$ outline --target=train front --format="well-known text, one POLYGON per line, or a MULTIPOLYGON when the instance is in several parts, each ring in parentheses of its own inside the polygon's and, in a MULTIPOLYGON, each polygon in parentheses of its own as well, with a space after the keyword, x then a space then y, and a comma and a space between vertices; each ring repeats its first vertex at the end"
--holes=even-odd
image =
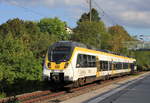
POLYGON ((69 44, 71 43, 65 42, 58 42, 54 44, 50 47, 49 48, 47 54, 45 58, 45 61, 43 71, 43 79, 46 79, 51 81, 52 82, 65 82, 63 83, 69 82, 72 77, 71 78, 72 73, 72 69, 70 61, 72 55, 73 49, 73 47, 69 44))

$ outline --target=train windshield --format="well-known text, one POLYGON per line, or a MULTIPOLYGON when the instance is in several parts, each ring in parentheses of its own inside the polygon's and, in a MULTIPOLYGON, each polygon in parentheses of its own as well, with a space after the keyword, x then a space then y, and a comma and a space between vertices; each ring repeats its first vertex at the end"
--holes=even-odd
POLYGON ((71 51, 71 47, 67 46, 60 46, 56 47, 52 49, 53 48, 49 49, 48 53, 48 57, 49 61, 56 62, 68 61, 70 57, 71 51))

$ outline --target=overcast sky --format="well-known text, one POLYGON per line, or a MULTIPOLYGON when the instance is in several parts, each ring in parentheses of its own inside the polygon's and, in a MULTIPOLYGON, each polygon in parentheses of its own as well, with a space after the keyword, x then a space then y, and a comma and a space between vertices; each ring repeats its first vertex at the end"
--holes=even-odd
MULTIPOLYGON (((34 20, 36 21, 44 17, 58 17, 62 20, 67 21, 68 25, 72 27, 75 27, 76 23, 76 21, 80 18, 81 14, 88 11, 88 0, 0 0, 0 22, 1 24, 5 22, 9 19, 15 18, 17 17, 24 20, 34 20)), ((129 33, 134 35, 138 34, 138 35, 142 34, 146 35, 150 35, 150 0, 91 0, 93 1, 92 6, 96 8, 100 13, 100 14, 107 25, 107 26, 115 24, 118 24, 124 26, 129 33), (104 9, 105 13, 102 12, 104 9), (102 8, 103 10, 99 9, 102 8)))

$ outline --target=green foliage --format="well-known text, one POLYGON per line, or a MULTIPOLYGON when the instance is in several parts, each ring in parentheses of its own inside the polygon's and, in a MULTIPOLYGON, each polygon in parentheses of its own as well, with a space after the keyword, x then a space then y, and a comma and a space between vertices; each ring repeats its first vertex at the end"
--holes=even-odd
POLYGON ((150 70, 150 58, 149 60, 150 56, 150 52, 148 51, 135 51, 134 54, 137 61, 137 65, 140 67, 142 68, 140 69, 146 70, 150 70))
POLYGON ((50 35, 54 35, 53 34, 57 36, 59 36, 57 37, 61 40, 65 40, 68 39, 69 34, 67 34, 66 29, 66 24, 67 23, 63 22, 57 18, 51 19, 53 18, 44 18, 43 20, 42 18, 38 24, 40 28, 41 32, 46 33, 47 31, 50 35))
POLYGON ((41 87, 42 81, 41 83, 42 73, 42 65, 43 57, 46 53, 48 47, 53 43, 60 40, 68 40, 70 35, 66 33, 65 26, 66 28, 66 23, 61 21, 57 18, 51 19, 43 19, 39 22, 25 21, 15 18, 17 19, 9 20, 5 23, 1 25, 0 26, 0 92, 4 92, 8 95, 9 95, 13 94, 14 96, 13 92, 18 94, 24 92, 36 90, 41 87), (46 27, 46 30, 41 28, 46 27), (46 23, 46 26, 42 26, 42 24, 45 25, 46 23))
POLYGON ((46 51, 51 44, 59 40, 57 37, 58 36, 53 35, 49 35, 48 33, 43 34, 45 33, 41 33, 40 35, 36 35, 31 42, 30 48, 32 52, 33 50, 34 55, 36 55, 36 57, 43 57, 41 56, 45 55, 46 51))
POLYGON ((128 33, 123 27, 119 25, 115 25, 115 26, 110 27, 109 26, 108 31, 111 36, 111 41, 110 42, 111 46, 111 50, 117 52, 125 54, 127 54, 127 49, 128 48, 124 47, 123 43, 128 41, 132 40, 132 39, 128 33))
POLYGON ((92 8, 91 12, 92 14, 91 21, 92 19, 91 23, 89 20, 90 16, 90 12, 88 13, 83 13, 81 17, 77 23, 78 24, 76 28, 74 30, 74 34, 72 36, 71 40, 81 42, 87 45, 95 47, 99 49, 109 49, 110 47, 110 46, 109 42, 111 37, 107 31, 105 25, 99 16, 99 15, 98 11, 94 8, 92 8))
POLYGON ((25 32, 25 28, 24 21, 20 20, 21 19, 15 18, 17 19, 9 20, 5 23, 0 26, 0 33, 3 37, 8 35, 10 32, 13 36, 17 37, 21 37, 25 32))
POLYGON ((80 23, 79 23, 77 27, 74 29, 74 33, 72 37, 72 40, 75 41, 81 42, 88 45, 93 46, 97 48, 102 48, 100 47, 104 48, 105 47, 101 45, 104 44, 105 44, 106 49, 107 47, 108 46, 106 41, 107 41, 109 35, 107 34, 105 26, 103 22, 101 21, 97 22, 93 22, 85 21, 80 23))
POLYGON ((27 84, 24 84, 20 81, 38 81, 36 80, 40 81, 42 77, 42 72, 41 59, 36 59, 33 54, 27 47, 23 42, 21 39, 15 38, 11 35, 13 34, 9 34, 8 33, 7 38, 3 38, 3 40, 1 40, 0 47, 0 72, 1 76, 0 81, 0 91, 2 91, 8 93, 9 95, 18 90, 18 91, 22 91, 24 88, 28 88, 26 87, 20 89, 21 86, 27 86, 27 84), (18 83, 18 85, 14 85, 17 83, 18 83), (18 87, 17 89, 14 87, 18 87), (14 89, 16 90, 13 90, 14 89))
MULTIPOLYGON (((98 11, 94 8, 92 8, 91 12, 92 14, 91 21, 95 22, 99 22, 101 18, 100 19, 98 11)), ((81 15, 81 17, 77 23, 77 24, 81 23, 79 22, 90 21, 90 11, 89 13, 85 13, 81 15)))
POLYGON ((20 78, 28 80, 39 80, 41 79, 41 75, 40 75, 42 68, 41 70, 41 65, 39 61, 40 60, 36 60, 31 51, 24 45, 22 41, 18 39, 14 39, 10 33, 7 37, 8 38, 4 38, 0 44, 0 58, 1 68, 3 72, 3 80, 7 81, 8 82, 13 83, 14 80, 18 78, 20 78))

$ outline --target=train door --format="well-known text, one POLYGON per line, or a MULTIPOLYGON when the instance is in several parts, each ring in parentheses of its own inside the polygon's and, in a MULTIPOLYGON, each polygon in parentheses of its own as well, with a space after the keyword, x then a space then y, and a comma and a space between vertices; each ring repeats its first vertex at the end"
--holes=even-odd
POLYGON ((111 72, 112 70, 111 75, 114 75, 115 68, 115 64, 112 59, 111 66, 112 64, 111 72))
POLYGON ((96 64, 97 68, 96 77, 99 77, 101 72, 100 62, 98 57, 96 57, 96 64))
POLYGON ((131 73, 134 73, 136 71, 136 67, 135 63, 130 63, 131 73))
POLYGON ((110 73, 109 72, 110 68, 109 61, 106 61, 106 66, 107 64, 106 68, 107 66, 107 72, 108 70, 107 74, 109 77, 110 73))
POLYGON ((78 54, 77 58, 77 62, 76 67, 78 70, 78 78, 83 78, 87 76, 87 71, 88 61, 87 63, 88 56, 83 54, 78 54))
POLYGON ((78 73, 78 77, 79 79, 82 75, 83 77, 81 70, 82 70, 83 62, 83 55, 79 54, 78 53, 77 57, 76 70, 78 71, 77 75, 78 73))
POLYGON ((112 65, 111 61, 108 61, 108 70, 110 76, 111 74, 112 65))

